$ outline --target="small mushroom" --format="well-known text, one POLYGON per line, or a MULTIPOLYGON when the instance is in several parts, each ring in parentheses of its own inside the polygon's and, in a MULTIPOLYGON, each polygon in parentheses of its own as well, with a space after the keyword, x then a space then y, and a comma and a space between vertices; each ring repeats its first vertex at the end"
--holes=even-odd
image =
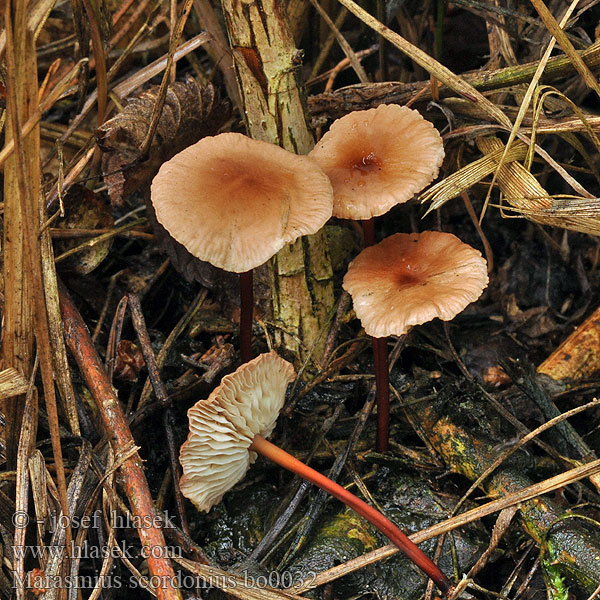
MULTIPOLYGON (((373 109, 352 112, 334 122, 329 130, 309 154, 330 178, 334 193, 333 216, 362 221, 365 247, 375 244, 374 218, 385 213, 397 204, 408 201, 436 177, 443 161, 444 153, 442 138, 435 128, 414 109, 389 103, 373 109)), ((388 451, 389 409, 389 383, 387 341, 376 337, 373 341, 377 397, 378 422, 376 447, 379 452, 388 451)))
POLYGON ((394 104, 387 104, 373 109, 352 112, 334 122, 326 133, 309 154, 329 177, 333 187, 334 197, 333 215, 340 218, 359 220, 367 220, 385 213, 397 204, 408 201, 436 177, 444 157, 443 141, 437 130, 415 110, 394 104))
POLYGON ((207 511, 220 500, 225 493, 243 477, 258 453, 320 487, 349 506, 369 521, 383 533, 432 579, 444 594, 452 590, 452 584, 440 569, 386 517, 339 485, 296 459, 265 439, 272 431, 284 402, 286 388, 295 375, 292 365, 272 352, 260 356, 243 365, 235 372, 224 377, 221 383, 206 400, 201 400, 188 411, 190 430, 187 440, 182 446, 180 456, 183 472, 180 482, 181 491, 201 510, 207 511))
POLYGON ((332 189, 328 178, 315 163, 305 156, 298 156, 277 146, 236 133, 224 133, 213 137, 206 137, 184 150, 162 165, 151 186, 151 198, 158 222, 193 255, 220 268, 241 274, 242 312, 240 327, 243 361, 249 360, 252 320, 252 269, 263 264, 287 244, 304 235, 316 233, 332 215, 332 189))
POLYGON ((470 303, 478 299, 488 283, 487 265, 480 252, 459 240, 456 236, 445 232, 427 231, 420 234, 395 234, 364 250, 351 262, 343 281, 343 288, 351 294, 355 311, 367 334, 375 338, 405 334, 411 326, 418 325, 436 318, 447 321, 452 319, 470 303))

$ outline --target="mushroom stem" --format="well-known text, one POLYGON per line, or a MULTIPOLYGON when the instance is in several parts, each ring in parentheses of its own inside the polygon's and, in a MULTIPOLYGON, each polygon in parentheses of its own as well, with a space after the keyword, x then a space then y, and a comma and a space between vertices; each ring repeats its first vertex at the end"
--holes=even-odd
POLYGON ((374 218, 362 221, 363 234, 364 242, 364 246, 367 247, 371 246, 375 244, 374 225, 374 218))
MULTIPOLYGON (((383 453, 387 452, 389 448, 389 370, 387 346, 387 338, 373 338, 373 348, 376 379, 377 409, 377 418, 376 451, 383 453)), ((374 227, 374 218, 362 221, 364 241, 365 247, 373 246, 375 242, 374 227)))
POLYGON ((377 418, 376 451, 383 453, 387 452, 389 448, 389 373, 388 357, 387 338, 372 338, 376 378, 377 410, 377 418))
POLYGON ((432 579, 445 596, 453 587, 452 583, 433 561, 426 555, 397 527, 386 517, 339 485, 266 440, 261 435, 256 435, 250 449, 260 454, 321 488, 347 505, 370 522, 393 542, 404 554, 428 576, 432 579))
POLYGON ((254 303, 253 296, 253 270, 240 273, 240 351, 242 364, 252 360, 252 348, 251 350, 252 336, 253 308, 254 303))

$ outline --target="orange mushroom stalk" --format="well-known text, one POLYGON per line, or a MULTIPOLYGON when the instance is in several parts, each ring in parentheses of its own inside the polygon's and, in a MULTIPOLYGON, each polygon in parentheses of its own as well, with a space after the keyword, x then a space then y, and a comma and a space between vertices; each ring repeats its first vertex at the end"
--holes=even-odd
POLYGON ((151 200, 159 223, 194 256, 224 270, 241 274, 241 342, 243 362, 250 358, 250 348, 253 300, 252 295, 252 270, 266 262, 287 244, 292 243, 301 236, 316 233, 332 215, 333 192, 328 178, 315 163, 306 157, 293 154, 277 146, 236 133, 224 133, 213 137, 207 137, 187 148, 162 165, 151 186, 151 200))
MULTIPOLYGON (((374 218, 383 214, 396 205, 408 201, 436 177, 444 157, 443 141, 436 129, 416 111, 404 106, 390 104, 363 111, 354 111, 337 120, 309 154, 330 178, 334 194, 333 216, 362 221, 365 248, 375 243, 374 218)), ((386 339, 373 339, 373 345, 376 379, 378 422, 376 447, 379 452, 388 451, 389 425, 389 380, 386 339)))
POLYGON ((374 525, 405 553, 424 573, 430 577, 445 595, 453 589, 452 583, 437 566, 401 531, 386 517, 336 483, 296 459, 265 439, 272 431, 284 402, 286 388, 295 375, 292 365, 271 351, 243 365, 237 371, 223 378, 222 382, 206 400, 201 400, 189 410, 190 432, 181 450, 180 459, 183 469, 183 475, 180 482, 181 491, 201 510, 207 511, 220 500, 225 493, 243 477, 258 453, 318 486, 343 502, 374 525))
POLYGON ((437 565, 426 555, 392 522, 385 516, 338 484, 306 465, 283 450, 268 441, 258 434, 249 448, 257 452, 288 470, 311 482, 338 499, 361 515, 385 535, 416 565, 428 576, 433 580, 445 596, 453 587, 450 581, 437 565))

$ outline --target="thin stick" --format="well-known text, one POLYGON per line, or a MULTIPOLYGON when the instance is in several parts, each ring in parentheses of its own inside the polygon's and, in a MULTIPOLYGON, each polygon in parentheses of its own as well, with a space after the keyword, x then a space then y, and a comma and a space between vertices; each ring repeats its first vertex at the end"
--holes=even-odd
POLYGON ((453 585, 443 572, 401 531, 386 517, 339 485, 266 440, 262 436, 256 435, 250 448, 283 467, 310 481, 341 501, 361 515, 375 526, 383 533, 413 562, 426 574, 432 579, 445 596, 453 589, 453 585))
POLYGON ((241 307, 240 322, 240 345, 241 359, 242 363, 246 363, 252 359, 252 347, 251 349, 252 340, 253 304, 253 272, 251 270, 240 274, 240 303, 241 307))
MULTIPOLYGON (((133 324, 140 343, 140 347, 147 367, 149 376, 155 395, 159 401, 166 404, 168 395, 165 387, 160 377, 159 368, 151 346, 150 338, 148 333, 139 298, 136 294, 128 294, 128 298, 133 324)), ((183 531, 189 536, 190 534, 183 497, 178 483, 180 474, 178 459, 178 454, 172 429, 170 408, 166 406, 163 413, 163 422, 170 461, 170 465, 173 483, 175 503, 183 531)))
POLYGON ((99 126, 103 124, 106 113, 108 93, 108 84, 106 66, 106 59, 101 35, 96 13, 92 5, 89 0, 83 0, 89 23, 95 61, 97 90, 97 125, 99 126))
MULTIPOLYGON (((117 458, 134 449, 135 443, 118 399, 107 377, 102 363, 93 345, 87 328, 62 283, 59 283, 59 287, 66 341, 93 395, 113 450, 117 458)), ((137 529, 152 580, 164 582, 164 587, 155 588, 156 595, 161 600, 181 600, 181 593, 173 585, 176 580, 172 566, 164 551, 166 547, 165 540, 161 529, 155 526, 157 514, 146 480, 141 460, 137 452, 132 452, 120 467, 123 478, 123 483, 133 515, 140 518, 140 522, 146 525, 137 529)))

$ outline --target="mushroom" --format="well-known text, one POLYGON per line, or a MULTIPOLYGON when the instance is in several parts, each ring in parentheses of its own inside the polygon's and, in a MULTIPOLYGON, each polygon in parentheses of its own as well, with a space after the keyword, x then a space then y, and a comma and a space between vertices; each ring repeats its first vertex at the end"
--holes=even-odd
MULTIPOLYGON (((389 335, 403 335, 413 326, 427 322, 437 317, 445 321, 451 320, 470 303, 478 299, 488 283, 487 264, 479 251, 462 242, 452 234, 433 231, 427 231, 420 234, 394 234, 376 245, 364 249, 350 264, 343 281, 343 288, 352 296, 355 313, 360 320, 367 334, 373 337, 375 349, 380 343, 385 351, 384 373, 376 372, 388 387, 387 349, 386 340, 389 335)), ((389 413, 382 414, 378 406, 378 450, 381 452, 380 435, 384 435, 387 441, 389 430, 389 413)), ((382 357, 380 353, 375 365, 381 369, 382 357)))
MULTIPOLYGON (((309 155, 330 178, 334 193, 333 216, 362 221, 365 246, 374 245, 374 217, 381 215, 397 204, 406 202, 435 178, 443 161, 444 153, 442 138, 435 128, 415 110, 394 103, 363 111, 354 111, 335 121, 309 155)), ((376 448, 381 452, 388 451, 389 409, 389 383, 387 341, 377 337, 372 340, 376 377, 378 421, 376 448)))
POLYGON ((292 365, 271 351, 245 363, 233 373, 224 377, 221 383, 207 398, 196 403, 188 412, 190 432, 179 454, 184 473, 179 483, 182 493, 192 501, 199 510, 207 511, 220 501, 224 494, 244 476, 258 453, 320 487, 349 506, 369 521, 383 533, 432 579, 444 594, 452 589, 452 584, 440 569, 403 533, 386 517, 339 485, 266 440, 273 430, 280 411, 284 404, 286 388, 295 376, 292 365))
MULTIPOLYGON (((372 232, 372 218, 384 214, 394 206, 409 200, 436 177, 444 157, 443 143, 440 135, 430 122, 424 119, 418 111, 394 104, 386 104, 373 109, 352 112, 335 121, 309 154, 310 158, 314 160, 330 178, 334 194, 333 216, 356 220, 369 221, 367 228, 372 232)), ((373 241, 367 232, 365 236, 365 245, 372 245, 373 241)))
POLYGON ((375 338, 383 338, 390 335, 403 335, 413 326, 427 322, 437 317, 445 321, 451 320, 470 303, 478 299, 488 283, 487 264, 479 251, 464 243, 452 234, 434 231, 427 231, 419 234, 394 234, 376 245, 365 249, 351 262, 343 281, 343 288, 352 295, 354 309, 367 334, 375 338))
POLYGON ((240 338, 243 363, 251 358, 252 298, 252 270, 265 262, 286 245, 301 236, 316 233, 332 215, 332 189, 328 178, 315 163, 305 156, 298 156, 277 146, 236 133, 224 133, 213 137, 206 137, 184 150, 162 165, 151 186, 151 198, 158 222, 193 255, 220 268, 240 274, 241 296, 240 338))

